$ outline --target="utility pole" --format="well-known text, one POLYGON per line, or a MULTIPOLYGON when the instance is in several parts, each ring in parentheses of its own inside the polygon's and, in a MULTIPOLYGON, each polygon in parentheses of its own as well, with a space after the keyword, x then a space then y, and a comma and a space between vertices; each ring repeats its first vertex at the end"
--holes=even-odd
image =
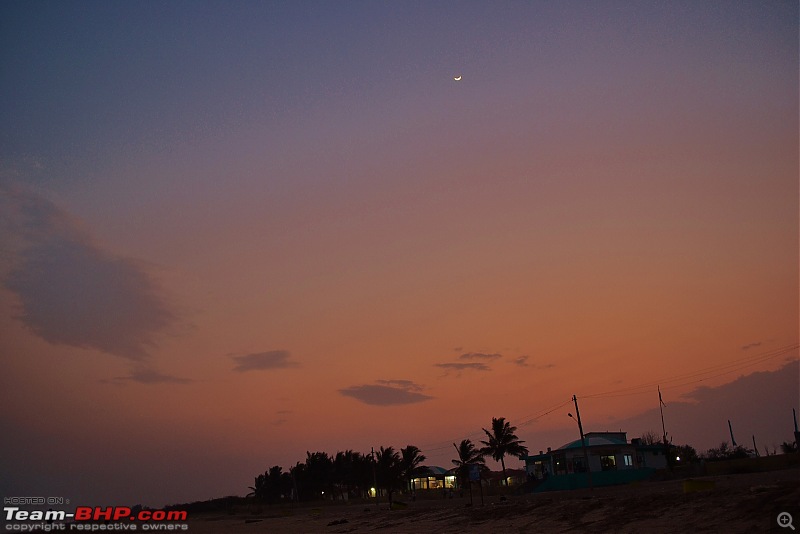
POLYGON ((665 406, 662 397, 660 390, 660 386, 658 386, 659 405, 660 409, 662 426, 663 440, 664 445, 666 446, 668 442, 667 439, 667 434, 665 428, 664 416, 663 411, 663 406, 665 406))
POLYGON ((732 429, 731 421, 729 420, 728 419, 728 424, 731 438, 732 446, 735 449, 737 446, 737 444, 734 437, 732 429))
POLYGON ((575 406, 576 412, 577 421, 579 428, 584 456, 584 460, 586 464, 588 483, 590 490, 594 489, 593 488, 592 479, 587 447, 585 437, 582 426, 576 395, 573 395, 573 401, 575 406))
POLYGON ((669 444, 665 427, 663 408, 666 405, 663 401, 662 396, 660 390, 660 386, 657 386, 659 399, 659 405, 661 417, 662 427, 662 432, 664 452, 668 468, 672 468, 672 462, 669 448, 669 444))
POLYGON ((798 431, 798 425, 796 413, 796 411, 793 407, 794 429, 795 445, 800 451, 800 431, 798 431))
POLYGON ((754 449, 755 454, 758 458, 760 455, 760 454, 758 451, 756 444, 755 436, 753 435, 752 434, 752 438, 754 449))

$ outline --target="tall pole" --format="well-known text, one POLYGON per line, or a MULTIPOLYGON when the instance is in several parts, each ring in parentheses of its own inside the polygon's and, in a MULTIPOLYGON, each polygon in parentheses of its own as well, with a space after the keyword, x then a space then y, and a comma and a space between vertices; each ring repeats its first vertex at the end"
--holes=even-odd
POLYGON ((663 401, 662 396, 660 390, 660 386, 658 386, 659 404, 661 416, 662 428, 663 438, 663 442, 666 447, 667 443, 667 436, 665 428, 664 418, 663 411, 663 407, 665 404, 663 401))
POLYGON ((731 438, 732 446, 735 449, 737 446, 737 444, 734 437, 732 429, 731 421, 729 419, 728 422, 729 430, 731 438))
POLYGON ((663 401, 662 396, 660 390, 660 386, 657 386, 658 390, 659 401, 660 415, 661 413, 662 430, 663 444, 665 457, 667 461, 667 466, 671 468, 672 464, 670 452, 669 447, 669 443, 667 439, 667 434, 665 428, 663 409, 665 405, 663 401))
POLYGON ((795 445, 799 450, 800 448, 800 431, 798 431, 798 425, 796 411, 793 407, 794 429, 795 445))
POLYGON ((577 423, 578 423, 584 457, 584 460, 586 464, 588 483, 590 490, 593 489, 591 470, 589 462, 588 452, 579 411, 576 395, 573 395, 573 399, 576 411, 577 423))

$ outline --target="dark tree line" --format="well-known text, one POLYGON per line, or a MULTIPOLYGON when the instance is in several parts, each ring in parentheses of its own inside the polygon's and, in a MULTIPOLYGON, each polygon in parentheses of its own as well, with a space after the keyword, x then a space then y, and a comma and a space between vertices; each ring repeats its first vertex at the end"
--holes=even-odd
POLYGON ((405 489, 418 471, 425 457, 416 446, 410 445, 397 452, 393 447, 382 448, 369 454, 364 454, 350 450, 337 452, 333 457, 324 452, 307 452, 305 462, 298 462, 286 472, 279 466, 274 466, 256 477, 249 496, 266 503, 312 501, 326 498, 337 499, 364 498, 368 496, 370 489, 376 486, 391 497, 394 492, 405 489))
MULTIPOLYGON (((257 476, 248 496, 265 503, 313 501, 328 498, 337 500, 368 497, 371 488, 376 488, 388 497, 390 504, 396 492, 412 491, 412 479, 420 475, 425 457, 419 448, 411 444, 397 451, 392 447, 382 447, 365 455, 351 450, 337 452, 333 457, 324 452, 307 452, 305 461, 297 463, 285 473, 280 465, 271 467, 264 473, 257 476)), ((516 429, 502 418, 493 418, 491 430, 483 429, 488 440, 480 442, 485 446, 479 449, 469 440, 463 440, 459 447, 454 444, 458 457, 452 461, 458 469, 457 476, 462 488, 469 484, 469 468, 476 464, 482 472, 487 470, 484 457, 489 456, 501 463, 506 481, 504 459, 507 455, 521 457, 529 452, 515 434, 516 429)))

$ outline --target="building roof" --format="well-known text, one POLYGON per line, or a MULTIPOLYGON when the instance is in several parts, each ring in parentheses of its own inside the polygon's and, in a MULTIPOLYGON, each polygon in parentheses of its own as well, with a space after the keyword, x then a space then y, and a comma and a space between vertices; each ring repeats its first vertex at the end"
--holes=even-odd
MULTIPOLYGON (((601 436, 596 435, 592 436, 586 436, 586 447, 601 446, 612 446, 625 445, 628 443, 624 440, 606 436, 601 436)), ((582 443, 581 439, 579 439, 568 443, 560 447, 556 450, 564 450, 578 448, 582 447, 582 443)))
POLYGON ((417 476, 442 476, 448 474, 448 470, 444 468, 437 466, 421 466, 417 472, 417 476))
MULTIPOLYGON (((637 450, 641 450, 643 446, 628 442, 626 438, 626 432, 618 431, 620 432, 589 432, 584 434, 586 445, 588 447, 610 447, 629 446, 636 447, 637 450)), ((534 455, 529 455, 522 458, 527 462, 543 460, 550 457, 554 452, 578 449, 582 448, 582 442, 580 438, 565 444, 553 451, 549 450, 545 453, 540 451, 540 454, 534 455)))

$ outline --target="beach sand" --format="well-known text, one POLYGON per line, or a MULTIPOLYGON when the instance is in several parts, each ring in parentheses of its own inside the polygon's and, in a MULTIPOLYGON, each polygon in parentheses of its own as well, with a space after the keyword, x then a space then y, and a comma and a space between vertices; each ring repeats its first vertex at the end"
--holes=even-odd
MULTIPOLYGON (((385 502, 378 506, 362 503, 311 505, 298 507, 264 506, 235 514, 201 515, 189 518, 190 532, 201 533, 223 532, 244 533, 357 533, 378 531, 390 533, 535 532, 637 532, 660 533, 689 532, 748 532, 791 531, 777 528, 776 517, 780 511, 798 512, 800 507, 800 469, 793 468, 779 471, 696 478, 694 487, 713 486, 700 491, 684 492, 684 480, 649 482, 605 488, 510 496, 504 500, 497 496, 487 497, 482 507, 476 491, 473 506, 468 506, 469 498, 417 500, 401 510, 389 510, 385 502)), ((800 516, 794 514, 795 528, 800 527, 800 516)))

